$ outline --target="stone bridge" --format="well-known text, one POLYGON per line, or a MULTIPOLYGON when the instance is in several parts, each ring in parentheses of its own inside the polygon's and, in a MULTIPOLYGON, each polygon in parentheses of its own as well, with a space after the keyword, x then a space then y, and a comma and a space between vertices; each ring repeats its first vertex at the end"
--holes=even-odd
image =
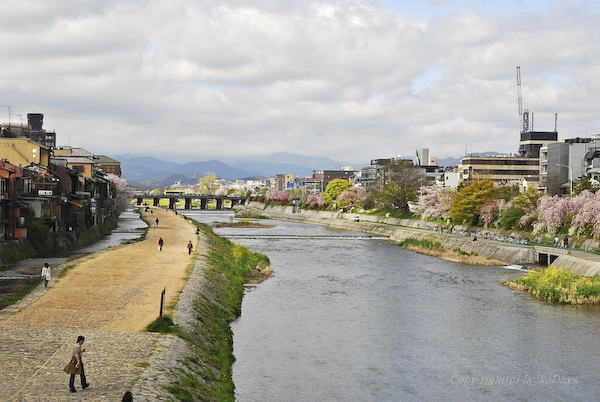
POLYGON ((200 208, 205 210, 210 200, 216 200, 216 209, 221 211, 224 207, 224 202, 229 199, 231 203, 231 208, 246 201, 246 197, 222 195, 194 194, 166 194, 160 195, 145 193, 138 193, 132 197, 137 200, 137 204, 139 205, 143 204, 143 199, 152 199, 152 206, 159 206, 160 199, 169 199, 169 209, 175 209, 176 202, 183 199, 185 202, 185 209, 191 209, 192 200, 200 200, 200 208))

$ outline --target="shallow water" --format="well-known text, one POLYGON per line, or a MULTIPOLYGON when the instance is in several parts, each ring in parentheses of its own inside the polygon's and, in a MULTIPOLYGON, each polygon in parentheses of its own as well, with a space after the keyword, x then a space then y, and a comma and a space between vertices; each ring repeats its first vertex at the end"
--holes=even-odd
MULTIPOLYGON (((342 239, 237 239, 237 242, 269 255, 275 275, 244 295, 241 317, 233 323, 235 364, 233 370, 237 399, 241 401, 320 401, 503 400, 595 400, 600 394, 597 361, 600 344, 600 309, 593 307, 559 306, 545 304, 500 285, 499 280, 519 276, 524 273, 496 267, 474 267, 444 261, 405 250, 387 241, 342 239)), ((222 235, 242 233, 319 235, 352 234, 318 226, 269 220, 275 227, 268 229, 222 228, 215 230, 222 235)), ((199 217, 205 221, 215 218, 199 217)))

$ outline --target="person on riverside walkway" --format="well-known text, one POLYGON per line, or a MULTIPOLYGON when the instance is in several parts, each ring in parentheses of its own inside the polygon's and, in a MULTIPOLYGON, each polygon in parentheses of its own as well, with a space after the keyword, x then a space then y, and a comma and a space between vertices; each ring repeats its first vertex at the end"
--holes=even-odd
POLYGON ((155 220, 156 224, 156 227, 158 227, 159 223, 159 218, 156 218, 156 222, 155 220))
POLYGON ((85 389, 89 387, 89 384, 86 379, 84 369, 84 365, 82 359, 82 354, 86 350, 81 348, 85 340, 84 336, 78 336, 76 345, 73 347, 72 352, 71 360, 67 366, 65 367, 64 371, 70 374, 69 385, 70 392, 74 393, 76 390, 74 386, 75 376, 76 374, 80 374, 81 384, 82 389, 85 389))
POLYGON ((563 237, 563 245, 565 249, 568 249, 568 245, 569 241, 568 235, 565 235, 564 239, 563 237))
POLYGON ((41 276, 44 280, 45 287, 47 288, 48 286, 48 284, 51 279, 51 270, 48 263, 44 263, 44 265, 41 272, 41 276))
POLYGON ((193 245, 191 240, 190 240, 187 245, 188 253, 190 256, 192 253, 193 249, 193 245))
POLYGON ((162 251, 164 244, 164 240, 160 236, 158 243, 159 247, 159 251, 162 251))
POLYGON ((554 239, 554 247, 559 247, 560 245, 559 241, 559 237, 557 235, 554 239))

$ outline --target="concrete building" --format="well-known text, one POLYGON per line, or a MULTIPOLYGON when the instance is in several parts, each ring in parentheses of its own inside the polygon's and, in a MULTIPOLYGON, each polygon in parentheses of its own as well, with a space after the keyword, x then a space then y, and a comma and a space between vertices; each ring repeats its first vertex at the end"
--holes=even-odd
POLYGON ((539 158, 510 155, 486 156, 469 155, 462 158, 458 170, 462 181, 467 180, 477 180, 490 179, 497 184, 504 184, 508 182, 516 181, 520 182, 524 178, 539 180, 539 158))
POLYGON ((120 177, 122 173, 121 168, 121 163, 114 159, 104 155, 94 155, 93 158, 95 166, 102 170, 103 172, 116 175, 120 177))
POLYGON ((10 123, 12 124, 0 124, 0 137, 5 138, 14 138, 23 137, 31 139, 49 148, 52 148, 56 146, 56 133, 53 131, 48 131, 43 128, 43 119, 44 115, 41 113, 27 113, 27 125, 10 123))
POLYGON ((385 159, 374 159, 370 161, 370 165, 362 168, 361 171, 360 185, 368 191, 376 188, 380 185, 381 179, 381 172, 385 165, 391 162, 394 158, 387 158, 385 159))
POLYGON ((93 167, 97 168, 101 170, 105 173, 110 173, 121 177, 121 166, 120 162, 105 155, 96 155, 88 151, 83 148, 66 146, 62 146, 52 149, 53 157, 64 158, 68 160, 68 167, 78 171, 83 172, 86 177, 91 178, 93 167))
POLYGON ((570 183, 582 177, 588 177, 593 180, 600 170, 600 152, 596 155, 596 150, 600 150, 600 135, 589 138, 583 138, 579 137, 567 139, 563 142, 547 144, 540 148, 540 180, 539 185, 540 191, 550 195, 564 195, 570 193, 570 183))
POLYGON ((539 158, 541 147, 548 144, 557 142, 558 138, 558 132, 554 131, 550 132, 534 131, 522 131, 520 135, 519 153, 522 157, 533 158, 539 158))
POLYGON ((288 173, 286 174, 278 174, 275 176, 274 183, 274 189, 278 190, 279 191, 283 191, 287 189, 290 189, 295 187, 295 175, 292 173, 288 173))
POLYGON ((561 186, 570 180, 569 163, 569 144, 563 142, 558 144, 558 143, 547 144, 540 148, 539 171, 540 169, 539 186, 539 190, 547 194, 554 195, 561 194, 561 186))
POLYGON ((17 137, 15 138, 0 138, 0 157, 9 161, 13 164, 22 167, 32 164, 39 164, 46 167, 49 165, 50 155, 50 149, 47 147, 33 140, 26 137, 17 137))

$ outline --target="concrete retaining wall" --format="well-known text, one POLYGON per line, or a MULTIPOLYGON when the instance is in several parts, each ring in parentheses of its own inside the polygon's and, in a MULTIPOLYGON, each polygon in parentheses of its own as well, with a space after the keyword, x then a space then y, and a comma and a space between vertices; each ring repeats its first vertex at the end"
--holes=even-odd
POLYGON ((360 215, 361 222, 353 222, 352 218, 357 214, 344 214, 340 212, 307 210, 299 209, 294 214, 292 206, 269 206, 256 202, 250 202, 247 208, 258 212, 263 215, 278 219, 317 224, 326 226, 387 236, 394 241, 400 242, 406 238, 429 239, 439 241, 447 249, 459 249, 469 252, 474 252, 481 256, 503 261, 509 264, 526 264, 537 263, 537 256, 534 250, 529 247, 506 245, 496 242, 482 240, 474 242, 468 237, 444 234, 413 227, 400 227, 373 222, 406 222, 414 224, 419 222, 415 220, 388 218, 374 216, 360 215))
POLYGON ((587 276, 592 276, 600 274, 600 261, 593 261, 578 257, 570 255, 560 255, 551 265, 551 267, 561 268, 569 270, 577 274, 587 276))

